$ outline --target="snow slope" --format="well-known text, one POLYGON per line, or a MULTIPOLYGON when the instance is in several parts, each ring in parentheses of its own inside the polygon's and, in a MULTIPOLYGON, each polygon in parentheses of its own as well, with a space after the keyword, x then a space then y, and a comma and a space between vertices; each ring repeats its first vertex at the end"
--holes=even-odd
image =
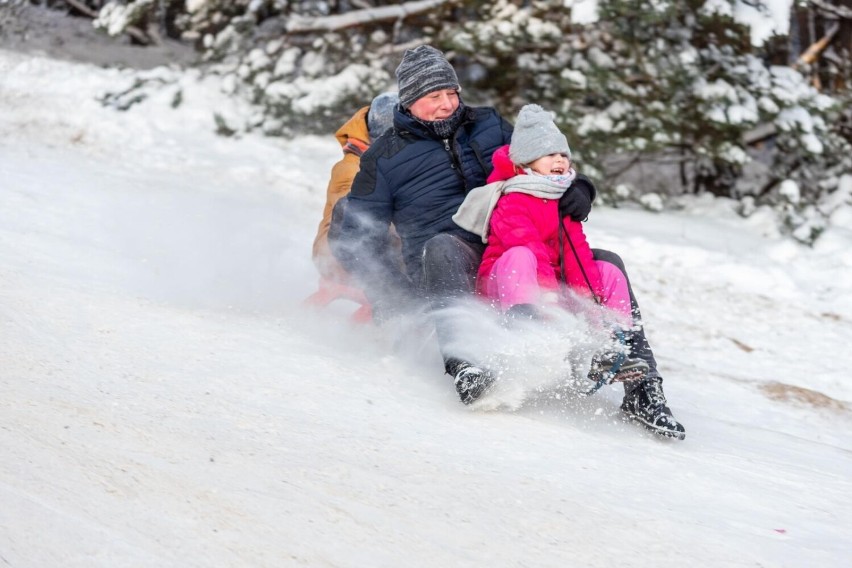
POLYGON ((685 442, 662 441, 621 420, 615 387, 586 400, 537 395, 515 410, 475 410, 460 405, 427 335, 415 323, 389 330, 351 326, 344 305, 316 313, 299 305, 317 281, 308 255, 330 168, 340 152, 332 136, 281 140, 215 137, 210 112, 230 105, 211 84, 186 83, 184 97, 196 111, 152 99, 123 114, 100 107, 95 97, 127 79, 118 71, 0 51, 0 467, 0 564, 17 567, 256 566, 530 566, 846 566, 852 554, 852 392, 848 338, 852 329, 852 236, 840 218, 813 251, 778 237, 768 219, 741 220, 725 202, 693 200, 682 211, 663 213, 596 208, 586 229, 593 245, 620 251, 627 261, 675 414, 688 428, 685 442))

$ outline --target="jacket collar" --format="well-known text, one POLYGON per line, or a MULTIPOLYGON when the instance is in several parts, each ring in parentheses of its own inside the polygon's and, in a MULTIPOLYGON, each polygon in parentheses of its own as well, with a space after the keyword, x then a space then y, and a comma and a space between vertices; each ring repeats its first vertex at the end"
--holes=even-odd
MULTIPOLYGON (((410 133, 418 137, 437 140, 443 140, 436 133, 422 122, 413 117, 412 115, 398 106, 394 111, 394 125, 396 130, 402 135, 410 133)), ((459 125, 455 132, 457 132, 464 128, 471 123, 475 122, 476 112, 474 108, 465 105, 459 125)))

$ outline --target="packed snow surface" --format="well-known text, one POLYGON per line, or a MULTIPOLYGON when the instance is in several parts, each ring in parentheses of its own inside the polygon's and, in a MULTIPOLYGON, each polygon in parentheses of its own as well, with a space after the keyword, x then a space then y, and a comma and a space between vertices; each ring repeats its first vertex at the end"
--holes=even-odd
MULTIPOLYGON (((216 137, 211 114, 232 104, 208 84, 187 81, 179 108, 153 97, 122 113, 101 106, 97 97, 129 79, 122 72, 0 50, 0 477, 0 567, 262 566, 407 567, 455 566, 846 567, 852 555, 852 391, 849 338, 852 334, 852 232, 835 222, 812 250, 780 236, 769 216, 737 217, 728 201, 696 198, 677 211, 595 208, 586 227, 592 245, 620 252, 627 263, 675 415, 688 428, 685 442, 660 440, 620 418, 618 387, 585 399, 504 379, 515 397, 470 408, 460 404, 426 327, 417 320, 386 329, 349 323, 347 304, 314 311, 301 305, 317 284, 309 249, 323 205, 328 172, 341 151, 332 135, 288 140, 216 137)), ((530 353, 561 355, 559 331, 540 334, 530 353)))

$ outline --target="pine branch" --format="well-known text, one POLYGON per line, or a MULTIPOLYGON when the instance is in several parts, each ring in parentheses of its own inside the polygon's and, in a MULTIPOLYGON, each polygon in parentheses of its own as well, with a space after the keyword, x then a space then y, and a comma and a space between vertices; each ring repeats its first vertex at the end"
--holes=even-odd
POLYGON ((825 0, 809 0, 809 3, 816 7, 818 11, 823 13, 823 15, 830 15, 842 19, 852 19, 852 9, 844 6, 833 4, 825 0))
POLYGON ((378 7, 352 11, 344 14, 321 17, 307 17, 295 16, 290 18, 286 25, 286 31, 291 34, 321 31, 328 32, 359 26, 370 23, 385 21, 400 20, 413 15, 420 14, 439 7, 455 2, 457 0, 419 0, 395 5, 378 7))

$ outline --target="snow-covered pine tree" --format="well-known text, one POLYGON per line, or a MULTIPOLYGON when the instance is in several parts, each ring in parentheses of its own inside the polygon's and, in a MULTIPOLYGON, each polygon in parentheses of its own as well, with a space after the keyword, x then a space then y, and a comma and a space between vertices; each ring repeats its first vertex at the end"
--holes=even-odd
MULTIPOLYGON (((226 19, 228 25, 201 35, 202 46, 213 71, 233 77, 229 84, 233 93, 251 101, 259 109, 248 124, 233 125, 234 130, 259 129, 270 135, 290 135, 297 132, 332 132, 356 110, 382 91, 394 88, 393 67, 405 49, 415 43, 426 42, 446 18, 454 2, 446 0, 418 0, 402 4, 384 0, 357 3, 295 2, 275 1, 250 1, 243 16, 226 19)), ((206 15, 214 7, 208 1, 203 9, 206 15)))
POLYGON ((708 192, 718 196, 746 200, 740 210, 745 214, 762 205, 773 206, 796 237, 809 243, 818 232, 826 207, 818 205, 839 186, 842 174, 850 171, 848 145, 840 135, 842 96, 829 97, 815 90, 802 74, 788 66, 769 66, 751 44, 748 26, 737 23, 731 15, 735 2, 652 0, 600 0, 598 22, 588 26, 573 25, 568 12, 558 10, 561 2, 545 0, 525 3, 497 0, 461 26, 440 36, 454 51, 455 61, 466 63, 477 95, 497 102, 509 117, 525 102, 536 102, 555 111, 582 170, 596 179, 605 198, 613 203, 629 197, 656 206, 667 196, 708 192))
MULTIPOLYGON (((772 64, 750 44, 749 29, 730 16, 737 0, 598 0, 599 21, 585 26, 574 24, 564 0, 412 0, 402 3, 379 0, 348 2, 265 0, 190 0, 184 3, 165 0, 112 1, 102 7, 99 17, 104 26, 119 32, 118 15, 148 10, 145 21, 159 21, 167 32, 198 43, 207 73, 223 76, 227 91, 255 106, 250 117, 217 117, 217 129, 227 134, 256 128, 272 135, 331 131, 380 91, 394 87, 393 70, 405 48, 428 42, 445 51, 459 72, 468 104, 494 104, 508 118, 530 101, 555 111, 581 169, 596 180, 603 198, 613 203, 632 198, 649 205, 663 203, 667 196, 704 193, 741 200, 744 215, 765 205, 776 209, 796 237, 811 243, 842 198, 849 169, 849 89, 842 86, 829 96, 816 90, 799 68, 772 64)), ((147 84, 143 78, 137 86, 104 100, 120 109, 132 105, 147 84)))

